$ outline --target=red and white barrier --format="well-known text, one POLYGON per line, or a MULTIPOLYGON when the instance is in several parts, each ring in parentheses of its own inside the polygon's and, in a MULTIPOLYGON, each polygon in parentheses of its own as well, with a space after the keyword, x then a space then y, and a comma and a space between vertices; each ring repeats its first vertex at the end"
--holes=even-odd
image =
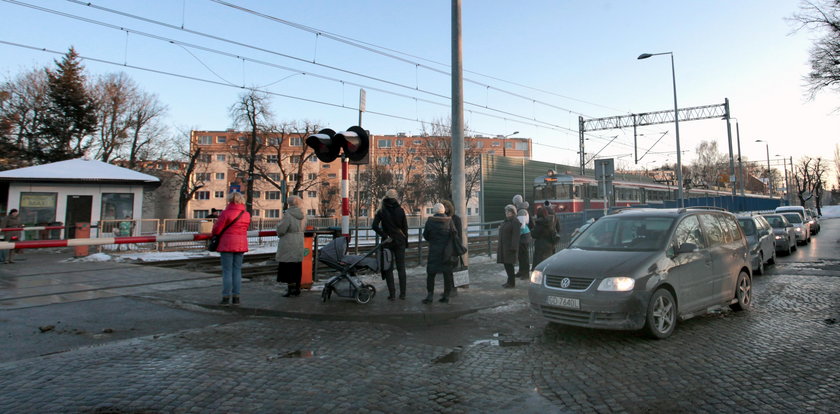
POLYGON ((8 228, 0 228, 0 232, 20 231, 39 230, 57 230, 69 228, 66 226, 34 226, 32 227, 8 228))
MULTIPOLYGON (((187 241, 195 241, 206 240, 210 238, 212 234, 206 233, 199 233, 197 234, 168 234, 162 235, 140 236, 111 237, 107 238, 83 238, 63 240, 40 240, 8 242, 0 242, 0 250, 35 248, 87 246, 117 244, 149 243, 162 242, 187 241)), ((247 237, 261 237, 276 236, 276 230, 267 230, 263 231, 255 230, 247 233, 247 237)))

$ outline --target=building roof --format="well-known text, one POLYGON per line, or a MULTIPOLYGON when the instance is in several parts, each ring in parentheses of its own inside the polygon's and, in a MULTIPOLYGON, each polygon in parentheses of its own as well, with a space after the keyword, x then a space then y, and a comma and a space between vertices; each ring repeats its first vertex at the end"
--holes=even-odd
POLYGON ((114 165, 95 160, 86 160, 81 158, 4 171, 0 172, 0 181, 26 181, 49 182, 83 182, 116 183, 124 184, 128 183, 145 184, 156 186, 161 183, 157 177, 114 165))

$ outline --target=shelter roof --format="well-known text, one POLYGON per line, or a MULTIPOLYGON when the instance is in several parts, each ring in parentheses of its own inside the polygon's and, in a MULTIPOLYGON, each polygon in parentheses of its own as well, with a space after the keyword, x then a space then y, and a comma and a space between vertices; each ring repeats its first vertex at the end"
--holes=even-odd
POLYGON ((0 181, 27 181, 50 182, 94 182, 146 184, 156 186, 161 183, 157 177, 96 160, 86 160, 80 158, 4 171, 0 172, 0 181))

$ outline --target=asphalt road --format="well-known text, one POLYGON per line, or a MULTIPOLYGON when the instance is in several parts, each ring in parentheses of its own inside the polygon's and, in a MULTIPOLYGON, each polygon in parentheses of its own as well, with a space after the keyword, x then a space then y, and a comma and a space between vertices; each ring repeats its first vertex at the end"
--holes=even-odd
POLYGON ((840 412, 840 219, 824 220, 821 234, 754 280, 755 304, 750 312, 709 314, 680 323, 673 337, 659 342, 636 333, 591 330, 550 325, 529 311, 526 298, 444 323, 428 326, 240 317, 225 313, 119 298, 78 303, 75 309, 47 307, 0 313, 9 334, 0 343, 4 350, 0 371, 0 412, 107 412, 118 413, 163 412, 588 412, 840 412), (39 316, 65 315, 70 319, 49 335, 31 329, 39 316), (118 335, 101 332, 111 326, 118 335))

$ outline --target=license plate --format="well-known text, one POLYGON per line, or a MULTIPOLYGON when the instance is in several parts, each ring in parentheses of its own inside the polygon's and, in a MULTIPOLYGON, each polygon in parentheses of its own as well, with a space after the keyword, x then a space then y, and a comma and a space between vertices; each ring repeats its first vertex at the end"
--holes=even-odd
POLYGON ((575 298, 569 298, 553 296, 547 296, 547 302, 549 305, 573 309, 580 309, 579 299, 575 298))

